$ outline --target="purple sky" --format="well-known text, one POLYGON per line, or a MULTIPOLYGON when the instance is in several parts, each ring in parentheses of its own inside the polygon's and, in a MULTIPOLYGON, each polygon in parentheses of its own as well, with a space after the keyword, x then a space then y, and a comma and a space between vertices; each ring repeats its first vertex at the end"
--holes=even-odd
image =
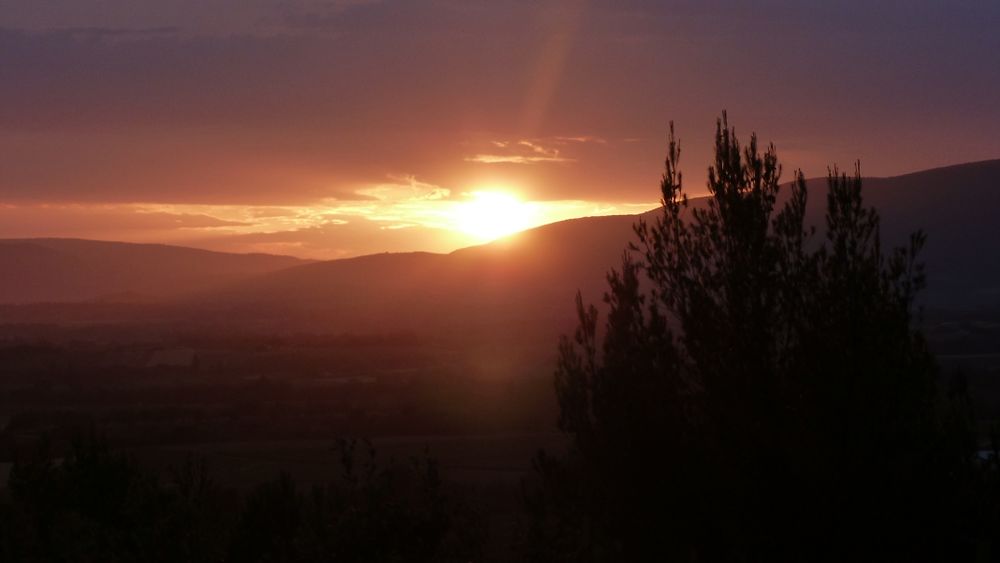
POLYGON ((887 175, 1000 156, 1000 2, 760 1, 632 2, 215 0, 0 0, 0 237, 57 236, 172 242, 233 251, 261 250, 327 258, 387 250, 448 250, 477 240, 455 230, 453 218, 480 191, 510 191, 533 206, 532 222, 599 213, 630 213, 655 203, 668 120, 675 120, 684 148, 682 163, 690 192, 702 189, 715 119, 724 107, 738 130, 775 143, 787 171, 801 166, 810 177, 825 174, 827 164, 861 161, 866 175, 887 175))

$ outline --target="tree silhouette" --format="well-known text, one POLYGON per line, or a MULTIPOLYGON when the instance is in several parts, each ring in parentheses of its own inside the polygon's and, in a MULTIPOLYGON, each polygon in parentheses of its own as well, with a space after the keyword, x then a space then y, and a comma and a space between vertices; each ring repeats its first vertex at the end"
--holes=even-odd
POLYGON ((555 385, 560 408, 559 427, 573 438, 567 458, 538 457, 542 486, 526 497, 534 518, 525 543, 529 557, 541 560, 640 560, 653 554, 677 560, 953 560, 971 556, 978 540, 965 518, 979 477, 974 438, 960 399, 950 401, 936 390, 936 364, 918 328, 914 300, 925 279, 917 257, 925 236, 916 232, 905 247, 884 251, 880 243, 878 213, 863 205, 860 168, 850 177, 834 168, 828 175, 824 236, 805 223, 809 191, 801 171, 784 187, 774 146, 761 151, 755 135, 742 147, 724 112, 715 129, 715 160, 708 173, 709 198, 697 203, 687 200, 678 166, 680 149, 672 128, 661 186, 662 211, 653 224, 640 220, 635 227, 636 241, 608 277, 607 322, 599 328, 597 309, 576 296, 580 323, 573 337, 561 339, 555 385))
POLYGON ((233 539, 229 561, 261 562, 336 561, 340 562, 399 561, 425 562, 446 561, 468 561, 478 557, 484 533, 476 514, 467 507, 449 496, 434 461, 428 457, 411 460, 411 464, 389 463, 380 465, 370 442, 361 452, 358 441, 341 440, 337 445, 341 466, 340 479, 314 488, 305 495, 297 491, 295 484, 287 475, 258 487, 247 500, 233 539))
POLYGON ((30 459, 18 459, 9 478, 10 499, 0 499, 0 561, 63 562, 296 562, 467 561, 479 559, 486 533, 479 516, 451 493, 429 457, 414 458, 410 464, 377 461, 373 447, 360 452, 355 441, 338 442, 342 474, 303 493, 288 475, 262 484, 245 495, 220 487, 212 480, 203 462, 187 461, 165 483, 121 453, 114 452, 103 439, 93 433, 77 438, 67 456, 57 463, 46 446, 30 459))

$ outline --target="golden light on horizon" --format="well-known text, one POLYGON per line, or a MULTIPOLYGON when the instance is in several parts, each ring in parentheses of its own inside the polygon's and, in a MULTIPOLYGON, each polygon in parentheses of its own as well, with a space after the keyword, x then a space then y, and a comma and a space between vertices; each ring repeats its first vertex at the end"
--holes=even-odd
POLYGON ((520 200, 517 196, 505 191, 491 190, 471 192, 469 200, 456 205, 453 211, 457 230, 484 241, 489 241, 527 229, 535 225, 538 213, 537 206, 520 200))
MULTIPOLYGON (((451 196, 447 189, 431 184, 389 183, 370 186, 358 191, 366 199, 342 201, 330 200, 311 205, 279 206, 271 205, 139 204, 38 206, 0 209, 0 219, 15 211, 52 216, 51 229, 37 232, 35 236, 81 238, 147 243, 163 243, 225 252, 282 254, 317 260, 337 259, 384 252, 425 252, 447 253, 466 246, 476 245, 551 223, 580 217, 642 213, 656 207, 655 203, 606 202, 582 200, 528 200, 519 189, 504 182, 469 182, 479 188, 451 196), (147 228, 122 231, 116 220, 127 225, 144 224, 147 228)), ((0 228, 19 223, 0 221, 0 228)))

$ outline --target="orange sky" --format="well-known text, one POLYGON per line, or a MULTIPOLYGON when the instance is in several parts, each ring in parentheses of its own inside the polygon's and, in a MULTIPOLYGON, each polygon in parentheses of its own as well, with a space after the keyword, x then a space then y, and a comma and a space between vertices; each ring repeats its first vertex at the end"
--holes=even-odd
POLYGON ((787 170, 801 166, 809 176, 824 175, 828 164, 862 160, 866 174, 886 175, 999 156, 1000 6, 994 2, 941 3, 914 1, 905 10, 858 0, 840 3, 769 0, 752 6, 732 0, 590 2, 305 0, 44 0, 4 4, 0 14, 0 220, 1 237, 58 236, 176 243, 230 251, 268 251, 322 258, 401 250, 448 251, 506 230, 581 215, 638 212, 656 204, 667 122, 675 119, 684 146, 683 165, 691 192, 704 181, 715 117, 725 107, 741 133, 754 129, 777 146, 787 170), (521 202, 485 195, 481 192, 507 192, 521 202), (490 208, 503 209, 504 220, 489 215, 490 208))

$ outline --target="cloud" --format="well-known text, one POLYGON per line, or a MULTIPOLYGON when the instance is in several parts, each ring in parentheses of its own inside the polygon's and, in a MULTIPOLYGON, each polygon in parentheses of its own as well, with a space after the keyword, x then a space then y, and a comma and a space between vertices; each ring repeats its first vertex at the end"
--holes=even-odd
POLYGON ((259 219, 279 218, 290 217, 296 215, 296 210, 292 208, 278 207, 255 207, 248 210, 248 214, 252 217, 259 219))
POLYGON ((429 183, 418 181, 415 176, 396 176, 390 175, 388 183, 379 183, 356 190, 357 194, 381 201, 404 202, 441 200, 450 197, 451 190, 429 183))
POLYGON ((204 213, 171 212, 161 209, 130 205, 65 205, 38 204, 34 205, 0 205, 0 238, 26 237, 121 238, 169 237, 184 236, 180 233, 208 232, 224 229, 253 227, 253 223, 234 219, 226 219, 204 213))
MULTIPOLYGON (((471 162, 487 164, 527 164, 550 163, 566 163, 575 162, 575 159, 561 156, 559 149, 544 146, 540 140, 519 140, 517 141, 492 141, 491 146, 500 149, 504 149, 504 153, 481 153, 464 158, 466 162, 471 162)), ((566 138, 555 137, 558 141, 566 138)))
POLYGON ((487 164, 501 164, 505 163, 510 164, 526 164, 549 163, 558 163, 573 162, 573 159, 568 159, 555 156, 532 156, 510 155, 482 154, 477 154, 465 159, 468 162, 473 162, 487 164))
POLYGON ((193 240, 191 244, 213 250, 232 252, 261 252, 287 254, 318 259, 332 259, 384 252, 387 248, 395 252, 419 251, 448 252, 463 245, 463 238, 452 231, 409 223, 405 224, 362 217, 333 215, 321 224, 296 229, 238 234, 225 234, 193 240))
MULTIPOLYGON (((187 238, 184 243, 207 249, 230 252, 260 252, 291 255, 315 259, 334 259, 390 251, 397 252, 422 251, 445 253, 459 248, 482 243, 482 238, 455 230, 460 218, 454 214, 464 202, 460 200, 421 200, 395 203, 382 209, 364 209, 332 208, 320 214, 310 215, 308 221, 297 227, 272 228, 259 225, 250 231, 242 230, 212 232, 198 238, 187 238)), ((641 213, 655 207, 655 203, 620 204, 579 201, 560 201, 556 202, 532 202, 538 220, 529 226, 581 216, 627 214, 641 213)))
MULTIPOLYGON (((412 212, 428 223, 441 220, 420 198, 444 202, 486 185, 511 186, 531 201, 644 201, 657 198, 668 122, 674 118, 685 149, 681 165, 692 191, 702 188, 716 113, 727 107, 743 135, 754 128, 791 158, 785 166, 822 174, 828 162, 863 159, 870 174, 885 175, 961 161, 996 158, 1000 114, 992 94, 1000 89, 1000 74, 984 71, 982 53, 1000 52, 1000 37, 991 26, 1000 16, 1000 3, 928 6, 906 12, 861 3, 778 2, 765 11, 729 2, 662 3, 638 1, 572 3, 453 1, 355 3, 320 0, 42 0, 2 3, 0 29, 0 98, 0 203, 97 205, 170 204, 174 213, 199 213, 255 225, 215 228, 293 230, 318 221, 315 210, 336 209, 392 219, 412 212), (226 206, 258 210, 260 217, 228 212, 226 206), (817 72, 841 80, 816 80, 817 72), (559 41, 574 29, 573 41, 559 41)), ((25 234, 39 230, 22 221, 25 234)))
POLYGON ((251 223, 221 219, 204 214, 190 214, 186 213, 176 214, 162 212, 136 211, 143 221, 141 228, 156 228, 171 227, 179 229, 212 229, 226 227, 244 227, 253 225, 251 223))
MULTIPOLYGON (((0 238, 62 237, 176 244, 232 252, 270 252, 322 259, 339 258, 387 251, 414 251, 449 252, 458 248, 484 242, 478 236, 461 232, 470 195, 465 193, 454 196, 446 190, 411 176, 400 176, 364 189, 374 195, 370 199, 356 202, 329 201, 324 204, 282 207, 226 205, 130 204, 0 205, 0 238)), ((642 212, 653 207, 652 203, 634 205, 568 200, 564 201, 528 201, 523 204, 532 208, 530 227, 579 216, 642 212)))
POLYGON ((586 143, 607 144, 607 140, 600 137, 587 135, 582 135, 580 136, 557 136, 553 138, 556 142, 564 144, 567 143, 586 143))

